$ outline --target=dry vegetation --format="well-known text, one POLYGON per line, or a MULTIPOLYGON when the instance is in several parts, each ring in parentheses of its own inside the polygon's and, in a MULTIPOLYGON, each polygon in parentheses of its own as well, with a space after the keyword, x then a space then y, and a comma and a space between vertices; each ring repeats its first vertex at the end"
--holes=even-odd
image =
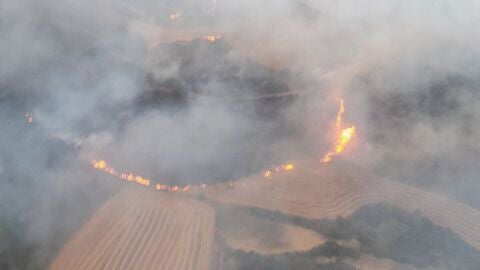
POLYGON ((130 186, 107 202, 66 245, 51 265, 50 269, 54 270, 75 269, 210 269, 210 263, 214 237, 214 212, 206 205, 165 193, 154 193, 137 189, 130 186))
POLYGON ((225 184, 219 184, 207 189, 204 193, 206 197, 215 201, 243 206, 259 208, 281 212, 285 214, 314 219, 329 218, 334 218, 338 216, 347 216, 351 214, 362 206, 370 203, 387 202, 408 211, 418 211, 437 225, 448 228, 459 235, 465 242, 480 250, 480 232, 476 224, 480 224, 480 212, 468 206, 449 199, 443 196, 424 191, 410 186, 384 179, 375 179, 359 169, 353 169, 348 166, 337 166, 333 164, 323 165, 313 162, 302 162, 294 171, 280 174, 268 179, 258 176, 244 179, 237 182, 232 186, 225 184))

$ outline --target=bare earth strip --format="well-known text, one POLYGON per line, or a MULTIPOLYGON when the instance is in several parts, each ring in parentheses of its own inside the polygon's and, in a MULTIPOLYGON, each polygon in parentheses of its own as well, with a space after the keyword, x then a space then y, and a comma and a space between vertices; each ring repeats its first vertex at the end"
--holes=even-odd
POLYGON ((296 166, 295 170, 281 173, 269 178, 258 176, 243 179, 234 183, 233 187, 227 184, 218 184, 207 188, 204 193, 207 198, 219 202, 243 206, 261 208, 281 212, 285 214, 315 219, 328 218, 334 218, 338 216, 348 216, 364 205, 372 203, 386 202, 408 211, 418 211, 437 225, 448 228, 460 236, 467 243, 480 250, 480 212, 473 208, 438 194, 429 192, 397 182, 376 178, 359 169, 352 168, 346 164, 321 164, 317 162, 303 162, 296 166))
POLYGON ((164 193, 157 193, 132 186, 128 187, 104 204, 91 218, 72 238, 63 248, 50 266, 50 270, 81 269, 204 269, 209 269, 213 250, 215 215, 213 211, 209 206, 182 196, 164 193))

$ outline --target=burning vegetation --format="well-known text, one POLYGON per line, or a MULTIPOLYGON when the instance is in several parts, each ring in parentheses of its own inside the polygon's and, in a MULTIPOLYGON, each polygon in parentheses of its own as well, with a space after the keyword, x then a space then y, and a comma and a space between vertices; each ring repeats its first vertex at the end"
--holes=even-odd
POLYGON ((25 115, 26 121, 28 124, 32 124, 33 122, 33 117, 31 113, 27 112, 25 115))
MULTIPOLYGON (((340 155, 345 149, 355 134, 355 126, 351 126, 346 128, 343 127, 343 115, 345 111, 344 99, 340 99, 339 104, 339 109, 336 117, 335 126, 335 130, 336 138, 333 150, 331 150, 324 155, 320 162, 323 163, 327 163, 331 161, 333 156, 340 155)), ((108 165, 105 160, 93 160, 92 163, 93 168, 104 172, 119 179, 139 184, 147 187, 150 186, 151 180, 147 178, 132 173, 120 171, 108 165)), ((207 183, 187 184, 182 186, 176 185, 170 185, 160 181, 155 181, 154 190, 174 192, 186 192, 192 189, 204 189, 207 187, 207 183)), ((273 168, 265 169, 262 174, 264 178, 270 178, 278 173, 291 171, 295 169, 295 164, 290 162, 289 162, 273 168)))
POLYGON ((333 156, 339 155, 344 151, 346 147, 355 135, 356 130, 354 125, 345 128, 343 122, 343 114, 345 113, 344 100, 340 98, 339 105, 339 110, 337 114, 335 125, 335 130, 334 132, 335 136, 335 140, 333 149, 328 151, 321 160, 322 163, 326 163, 331 161, 333 156))
MULTIPOLYGON (((101 1, 34 1, 7 1, 0 9, 0 54, 3 64, 0 73, 0 124, 3 128, 0 145, 0 269, 44 269, 51 258, 88 217, 120 187, 115 181, 98 181, 104 174, 127 184, 125 190, 139 190, 152 195, 152 205, 140 205, 129 218, 141 216, 141 227, 120 225, 113 233, 121 235, 127 226, 135 236, 121 242, 130 247, 139 247, 140 238, 149 243, 180 240, 170 232, 178 226, 186 238, 206 230, 194 210, 198 223, 178 220, 177 211, 154 210, 155 197, 205 201, 209 222, 208 237, 213 236, 214 194, 257 208, 273 210, 263 215, 320 232, 334 241, 305 252, 268 257, 226 249, 225 255, 241 269, 312 269, 349 269, 362 252, 421 268, 477 270, 479 263, 477 250, 480 244, 477 222, 480 206, 477 163, 479 156, 478 68, 475 64, 480 55, 474 36, 469 33, 479 21, 471 13, 475 0, 466 0, 461 3, 418 6, 411 1, 401 5, 402 12, 396 12, 397 5, 364 6, 349 0, 340 4, 279 1, 230 3, 209 1, 207 8, 191 1, 175 4, 159 1, 101 1), (421 206, 421 218, 378 207, 332 221, 315 220, 367 203, 371 199, 393 200, 400 205, 421 206), (367 169, 371 180, 358 185, 343 181, 340 172, 356 166, 367 169), (343 96, 329 118, 318 123, 325 108, 332 108, 323 98, 332 94, 327 85, 341 85, 343 96), (414 192, 402 185, 386 185, 383 178, 404 182, 452 197, 447 202, 426 192, 414 192), (361 140, 357 147, 368 147, 364 158, 335 163, 350 154, 356 140, 361 140), (341 246, 343 238, 354 238, 360 246, 341 246), (333 175, 324 175, 321 169, 338 169, 333 175), (317 115, 310 110, 313 106, 322 112, 317 115), (456 235, 435 226, 450 228, 456 235), (354 121, 349 120, 347 113, 355 114, 354 121), (303 160, 314 163, 304 168, 303 160), (328 137, 326 145, 317 142, 328 137), (178 193, 203 196, 177 196, 178 193)), ((146 248, 150 258, 173 259, 194 269, 196 264, 146 248)), ((135 261, 116 253, 122 259, 116 263, 135 269, 135 261)), ((95 238, 108 251, 110 239, 118 239, 111 234, 107 239, 95 238)), ((88 261, 75 256, 79 263, 102 265, 98 260, 88 261)), ((84 252, 106 258, 106 253, 92 249, 84 252)), ((203 240, 195 242, 195 249, 206 250, 203 240)), ((137 249, 131 254, 141 261, 143 252, 137 249)), ((354 174, 356 183, 363 181, 360 174, 354 174)), ((210 253, 203 258, 208 265, 210 253)))
MULTIPOLYGON (((93 160, 91 163, 93 168, 97 170, 101 171, 121 180, 129 182, 135 183, 142 186, 149 187, 152 181, 150 179, 134 174, 130 172, 123 172, 116 169, 108 165, 105 160, 93 160)), ((158 191, 179 192, 186 192, 190 190, 206 189, 209 186, 205 183, 195 184, 187 184, 182 186, 178 185, 170 185, 155 181, 153 188, 158 191)), ((269 178, 277 173, 292 171, 295 167, 293 163, 286 163, 282 165, 275 167, 272 169, 267 169, 263 174, 264 178, 269 178)), ((232 181, 231 186, 235 185, 232 181)))
MULTIPOLYGON (((345 105, 342 97, 339 101, 339 108, 335 120, 333 133, 335 137, 334 140, 334 144, 331 150, 324 154, 320 162, 325 163, 331 162, 333 157, 342 154, 355 135, 356 127, 353 125, 346 127, 343 119, 345 111, 345 105)), ((152 181, 148 178, 129 172, 120 171, 108 165, 105 160, 93 160, 92 163, 93 168, 104 172, 119 179, 136 183, 140 185, 148 187, 152 181)), ((180 192, 186 192, 192 189, 204 189, 207 187, 207 183, 202 183, 179 185, 166 184, 173 181, 155 181, 154 189, 159 191, 180 192)), ((287 172, 292 170, 296 167, 294 163, 289 162, 272 168, 264 169, 262 174, 264 178, 268 179, 281 172, 287 172)), ((218 37, 212 36, 208 36, 207 39, 212 37, 212 43, 218 37)), ((192 181, 187 181, 188 183, 192 183, 192 181)))

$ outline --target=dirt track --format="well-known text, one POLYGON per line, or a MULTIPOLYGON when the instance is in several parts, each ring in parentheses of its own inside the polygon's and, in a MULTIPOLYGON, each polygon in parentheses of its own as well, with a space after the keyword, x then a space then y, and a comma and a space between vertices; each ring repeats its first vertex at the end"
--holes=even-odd
POLYGON ((155 193, 128 186, 125 190, 111 199, 103 206, 95 214, 61 251, 49 268, 53 270, 78 269, 210 269, 210 264, 213 246, 214 234, 214 212, 206 205, 165 193, 155 193))

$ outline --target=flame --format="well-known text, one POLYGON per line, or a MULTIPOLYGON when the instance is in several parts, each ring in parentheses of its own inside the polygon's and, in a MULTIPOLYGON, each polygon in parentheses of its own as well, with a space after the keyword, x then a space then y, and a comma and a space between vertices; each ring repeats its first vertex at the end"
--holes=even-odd
MULTIPOLYGON (((343 129, 343 114, 345 113, 345 109, 343 99, 340 99, 340 107, 336 117, 335 127, 336 139, 332 150, 326 153, 321 160, 322 163, 326 163, 331 161, 333 156, 338 155, 344 151, 346 147, 355 135, 356 130, 354 125, 343 129)), ((105 160, 94 160, 91 162, 94 169, 99 170, 124 181, 133 182, 144 186, 149 187, 151 180, 136 174, 118 171, 112 167, 109 166, 105 160)), ((156 191, 179 192, 189 192, 190 190, 201 189, 206 189, 208 186, 204 183, 192 185, 187 185, 183 186, 162 184, 157 182, 153 187, 156 191)), ((277 174, 291 171, 295 169, 295 164, 293 163, 289 162, 284 164, 264 170, 262 174, 264 178, 270 178, 277 174)), ((235 186, 232 180, 228 185, 232 188, 235 186)))
MULTIPOLYGON (((128 173, 119 171, 108 165, 105 160, 93 160, 91 163, 94 169, 104 172, 112 176, 124 181, 131 182, 144 186, 149 187, 152 180, 132 173, 128 173)), ((208 186, 204 183, 194 185, 190 184, 184 186, 161 184, 163 183, 157 183, 152 187, 157 191, 180 192, 187 192, 191 190, 206 189, 208 186)), ((282 165, 274 168, 274 170, 270 169, 264 171, 263 176, 266 178, 272 177, 275 170, 275 173, 285 172, 293 170, 296 166, 292 163, 286 163, 282 165)), ((233 188, 236 185, 230 180, 229 186, 233 188)))
POLYGON ((343 129, 342 130, 339 137, 338 136, 337 142, 335 146, 335 153, 340 153, 344 151, 346 146, 355 134, 355 126, 351 126, 351 127, 343 129))
POLYGON ((106 168, 106 162, 103 160, 98 161, 94 160, 92 163, 95 169, 97 169, 102 170, 106 168))
POLYGON ((25 116, 26 118, 26 120, 28 124, 32 124, 33 122, 33 116, 29 113, 27 112, 25 116))
POLYGON ((263 177, 265 178, 269 178, 273 176, 276 174, 283 172, 286 172, 294 170, 295 166, 294 163, 286 163, 284 164, 270 169, 266 169, 263 173, 263 177))
POLYGON ((339 110, 337 114, 335 126, 336 130, 336 140, 334 145, 333 150, 328 151, 321 160, 322 163, 326 163, 331 161, 333 156, 338 155, 344 151, 346 147, 355 135, 356 131, 355 126, 351 126, 343 129, 343 115, 345 112, 344 102, 343 99, 340 99, 340 106, 339 110))
POLYGON ((181 37, 177 37, 175 40, 175 42, 190 42, 194 40, 199 40, 206 41, 212 43, 216 42, 221 39, 221 36, 217 35, 203 35, 205 36, 189 37, 185 36, 181 37))
POLYGON ((169 15, 170 20, 172 20, 172 21, 180 19, 181 15, 179 12, 174 12, 169 15))
POLYGON ((104 160, 93 160, 92 163, 93 168, 103 171, 108 174, 117 177, 117 178, 131 182, 135 182, 140 185, 147 186, 151 185, 150 184, 151 180, 147 178, 145 178, 139 175, 135 175, 131 173, 120 172, 116 170, 112 167, 108 166, 106 161, 104 160))
MULTIPOLYGON (((140 185, 148 187, 150 186, 151 180, 142 176, 131 173, 121 172, 108 165, 105 160, 93 160, 91 163, 93 168, 104 172, 119 179, 124 181, 133 182, 140 185)), ((175 185, 171 185, 156 183, 153 187, 154 189, 159 191, 180 192, 186 192, 192 189, 204 189, 207 187, 206 184, 190 185, 181 186, 175 185)))
POLYGON ((294 169, 294 164, 292 163, 289 163, 282 165, 282 167, 285 171, 289 171, 294 169))
MULTIPOLYGON (((331 161, 332 157, 343 152, 347 144, 348 144, 355 134, 355 125, 347 128, 341 129, 342 125, 342 115, 345 110, 343 106, 343 101, 342 99, 339 113, 338 111, 336 126, 340 128, 338 137, 334 146, 334 149, 330 151, 322 158, 321 162, 324 163, 331 161)), ((151 180, 138 175, 118 171, 112 167, 109 166, 105 160, 93 160, 92 163, 93 168, 104 172, 119 179, 139 184, 148 187, 150 184, 151 180)), ((180 186, 176 185, 171 185, 156 183, 154 189, 159 191, 178 192, 187 192, 193 189, 206 189, 208 185, 204 183, 200 184, 180 186)), ((282 165, 265 170, 263 173, 263 178, 269 178, 274 176, 274 174, 291 171, 295 169, 295 164, 290 162, 282 165)), ((232 180, 228 185, 233 188, 235 186, 232 180)))
POLYGON ((201 39, 205 41, 214 42, 215 42, 220 39, 220 36, 212 35, 205 35, 207 36, 203 36, 201 39))
POLYGON ((345 113, 344 100, 342 99, 340 99, 340 107, 336 117, 336 126, 337 130, 340 130, 342 126, 342 122, 344 111, 345 113))

